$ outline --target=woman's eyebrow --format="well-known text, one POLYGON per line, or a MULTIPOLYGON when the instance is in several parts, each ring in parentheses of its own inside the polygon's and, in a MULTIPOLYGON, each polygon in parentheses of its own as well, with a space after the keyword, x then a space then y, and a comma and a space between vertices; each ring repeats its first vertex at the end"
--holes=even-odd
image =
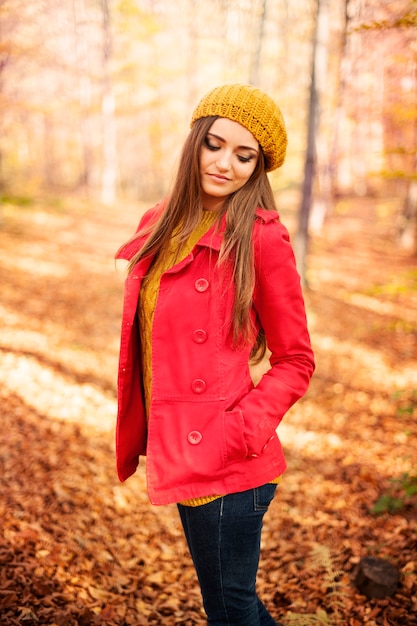
MULTIPOLYGON (((237 149, 249 150, 254 152, 254 153, 258 154, 258 150, 252 147, 248 146, 240 145, 242 146, 238 146, 237 149)), ((215 138, 224 143, 227 141, 222 137, 214 133, 210 132, 206 134, 207 135, 215 138)))

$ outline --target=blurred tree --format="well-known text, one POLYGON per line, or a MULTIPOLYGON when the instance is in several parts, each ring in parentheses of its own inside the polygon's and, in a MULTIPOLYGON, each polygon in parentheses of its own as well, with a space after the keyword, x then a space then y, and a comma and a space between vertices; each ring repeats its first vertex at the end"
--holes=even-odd
POLYGON ((93 91, 92 80, 89 70, 89 55, 88 38, 84 31, 87 20, 84 0, 72 0, 72 13, 74 33, 75 70, 78 87, 79 119, 79 131, 81 148, 79 185, 88 191, 91 188, 93 179, 93 148, 92 144, 93 128, 91 113, 93 91))
POLYGON ((404 180, 404 193, 398 231, 398 238, 401 246, 410 250, 417 256, 417 96, 417 2, 413 1, 406 10, 396 16, 392 22, 382 24, 382 28, 387 27, 401 33, 402 47, 402 56, 404 68, 402 73, 400 94, 394 108, 394 115, 396 123, 396 127, 401 126, 400 142, 394 147, 394 151, 399 151, 403 152, 402 166, 399 174, 404 180))
POLYGON ((107 204, 111 204, 116 200, 117 157, 115 113, 115 100, 110 68, 112 53, 112 40, 110 16, 109 0, 101 0, 102 22, 102 109, 103 147, 103 158, 101 190, 101 198, 103 203, 107 204))
POLYGON ((262 0, 257 12, 256 29, 254 36, 254 51, 253 49, 251 64, 249 78, 249 83, 258 86, 260 83, 261 73, 260 69, 261 63, 261 57, 262 45, 264 34, 266 15, 266 0, 262 0))
POLYGON ((342 18, 341 23, 340 40, 337 66, 336 93, 336 98, 334 118, 334 132, 330 143, 329 152, 328 185, 327 189, 328 193, 324 210, 318 220, 318 227, 320 228, 326 216, 331 209, 331 202, 334 198, 337 192, 337 180, 339 156, 340 144, 340 138, 343 133, 342 123, 344 118, 344 99, 348 86, 349 70, 348 47, 348 34, 350 26, 351 16, 351 4, 352 0, 343 0, 341 16, 342 18))
MULTIPOLYGON (((3 74, 7 65, 10 54, 10 42, 5 42, 5 8, 6 0, 0 0, 0 108, 4 107, 3 82, 3 74)), ((0 227, 2 223, 2 199, 4 187, 2 156, 2 147, 0 143, 0 227)), ((2 119, 0 116, 0 136, 2 133, 2 127, 1 125, 2 119)))
POLYGON ((368 0, 356 17, 353 34, 356 40, 360 39, 362 49, 370 52, 356 59, 357 69, 368 80, 360 85, 362 92, 358 98, 358 85, 355 90, 357 107, 355 114, 357 132, 362 136, 360 150, 361 157, 364 162, 362 177, 363 192, 374 192, 377 180, 384 185, 384 193, 392 193, 402 199, 398 225, 398 237, 401 244, 417 253, 417 98, 417 2, 413 0, 399 0, 394 3, 388 2, 378 3, 368 0))
POLYGON ((307 137, 302 194, 297 233, 294 242, 294 247, 301 279, 303 285, 307 285, 306 272, 306 260, 308 248, 309 232, 309 224, 313 195, 313 188, 316 170, 317 150, 316 142, 319 135, 320 121, 320 106, 327 74, 327 52, 329 25, 329 0, 317 0, 317 16, 313 33, 311 76, 310 94, 307 137))
MULTIPOLYGON (((17 37, 21 29, 25 27, 27 17, 23 1, 0 0, 0 206, 5 189, 8 183, 9 175, 8 171, 10 156, 9 151, 10 115, 13 104, 13 95, 16 90, 12 86, 13 80, 18 80, 20 72, 18 65, 18 59, 25 54, 25 48, 19 44, 17 37)), ((26 49, 30 47, 28 43, 26 49)))
POLYGON ((300 266, 304 266, 309 227, 320 227, 335 195, 357 193, 394 194, 404 202, 400 231, 402 242, 410 239, 415 192, 416 58, 416 1, 406 0, 320 0, 319 13, 311 10, 311 0, 212 0, 206 3, 195 0, 72 0, 66 4, 58 0, 0 0, 0 184, 18 192, 34 193, 39 189, 62 192, 83 189, 109 203, 120 193, 151 200, 166 192, 188 126, 190 111, 202 94, 221 82, 254 82, 274 96, 283 109, 290 140, 286 166, 270 177, 275 192, 284 188, 303 193, 298 231, 300 266), (311 80, 312 33, 315 27, 324 32, 326 41, 317 32, 314 85, 311 80))
POLYGON ((196 28, 197 16, 197 0, 189 0, 189 4, 187 12, 187 24, 188 50, 186 67, 187 81, 188 97, 187 102, 188 106, 188 110, 192 110, 198 100, 197 85, 196 77, 198 76, 198 52, 199 48, 198 44, 199 36, 196 28))

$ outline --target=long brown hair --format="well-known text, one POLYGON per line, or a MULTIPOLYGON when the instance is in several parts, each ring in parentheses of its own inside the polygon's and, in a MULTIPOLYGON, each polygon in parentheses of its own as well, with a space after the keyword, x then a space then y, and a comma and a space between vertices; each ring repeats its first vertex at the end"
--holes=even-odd
MULTIPOLYGON (((261 207, 267 210, 276 210, 275 200, 265 169, 265 160, 261 149, 254 172, 244 186, 229 197, 220 212, 217 220, 218 224, 225 213, 226 227, 218 261, 219 265, 230 259, 232 263, 235 294, 233 313, 233 338, 236 346, 241 340, 254 342, 252 353, 258 361, 263 357, 266 347, 264 336, 262 332, 256 337, 250 320, 250 311, 255 280, 255 274, 252 239, 253 224, 257 207, 261 207)), ((202 219, 203 209, 201 198, 200 173, 199 161, 201 148, 210 128, 217 117, 206 117, 196 120, 184 144, 174 185, 159 220, 145 231, 140 231, 135 238, 149 232, 149 237, 144 245, 131 260, 128 268, 130 272, 137 262, 146 256, 163 254, 175 233, 179 248, 186 240, 202 219)))

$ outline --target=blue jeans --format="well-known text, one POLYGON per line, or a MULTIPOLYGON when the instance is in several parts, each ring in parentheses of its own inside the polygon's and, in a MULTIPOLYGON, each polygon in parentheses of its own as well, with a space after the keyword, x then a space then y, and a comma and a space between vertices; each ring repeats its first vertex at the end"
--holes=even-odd
POLYGON ((275 493, 276 485, 269 484, 239 493, 230 494, 198 507, 190 507, 177 504, 186 538, 200 584, 204 608, 208 618, 208 624, 218 626, 275 626, 276 624, 258 597, 256 590, 256 577, 259 563, 261 534, 263 517, 275 493))

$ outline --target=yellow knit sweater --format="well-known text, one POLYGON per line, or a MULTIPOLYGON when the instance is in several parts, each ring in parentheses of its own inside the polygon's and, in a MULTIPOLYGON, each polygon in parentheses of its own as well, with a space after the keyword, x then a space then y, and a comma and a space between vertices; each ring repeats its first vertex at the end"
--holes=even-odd
MULTIPOLYGON (((191 234, 180 250, 178 244, 172 241, 167 252, 162 258, 158 258, 151 267, 143 281, 141 287, 138 310, 142 352, 142 374, 146 408, 147 414, 149 409, 152 387, 152 323, 157 300, 161 277, 163 273, 188 255, 199 240, 209 229, 217 217, 216 211, 204 211, 202 221, 191 234)), ((199 506, 212 501, 222 496, 213 494, 205 497, 201 497, 181 502, 181 504, 191 506, 199 506)), ((280 478, 270 482, 278 483, 280 478)))

